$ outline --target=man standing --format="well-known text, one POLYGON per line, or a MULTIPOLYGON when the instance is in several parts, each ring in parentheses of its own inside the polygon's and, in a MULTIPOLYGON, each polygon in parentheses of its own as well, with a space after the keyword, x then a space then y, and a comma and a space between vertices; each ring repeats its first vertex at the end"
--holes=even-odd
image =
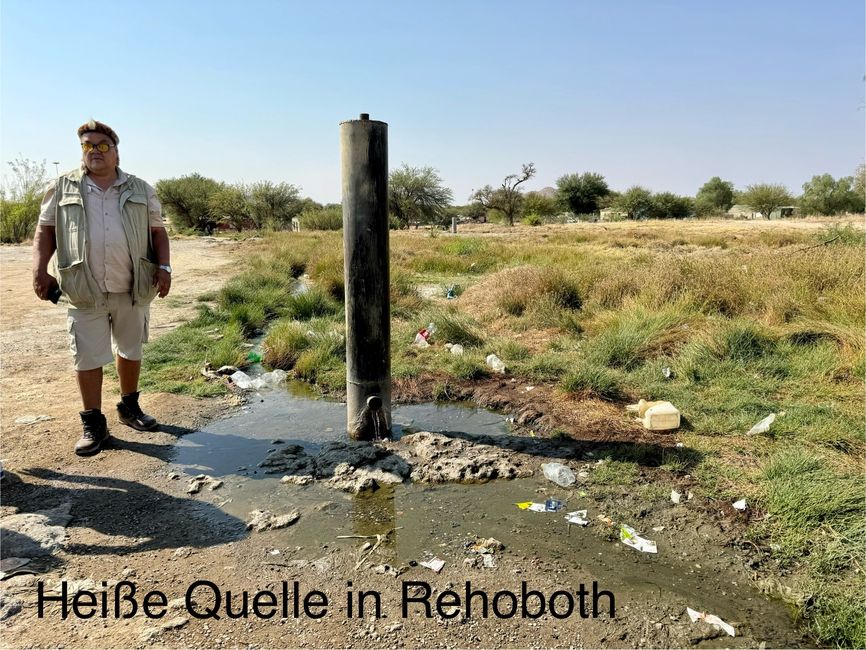
POLYGON ((83 154, 81 167, 60 176, 45 193, 34 240, 33 269, 35 294, 42 300, 57 300, 58 287, 70 304, 67 319, 69 342, 84 410, 80 414, 84 431, 74 450, 79 456, 97 453, 110 434, 102 410, 103 366, 115 359, 122 397, 116 408, 120 422, 141 431, 157 428, 157 420, 140 410, 138 386, 143 344, 148 338, 149 305, 154 296, 166 297, 171 285, 169 242, 162 218, 161 206, 151 185, 119 169, 118 136, 108 125, 91 119, 77 130, 83 154), (48 274, 48 263, 56 251, 56 275, 48 274))

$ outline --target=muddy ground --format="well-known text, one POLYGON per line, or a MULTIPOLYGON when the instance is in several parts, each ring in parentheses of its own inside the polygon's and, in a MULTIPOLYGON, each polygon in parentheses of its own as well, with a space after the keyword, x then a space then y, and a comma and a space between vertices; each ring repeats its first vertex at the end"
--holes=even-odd
MULTIPOLYGON (((172 462, 178 440, 238 407, 237 397, 203 400, 160 394, 143 395, 143 407, 164 423, 159 431, 141 434, 118 424, 109 408, 117 398, 117 387, 108 382, 103 395, 114 443, 94 458, 76 458, 71 449, 79 433, 79 401, 66 352, 65 311, 36 299, 31 290, 29 248, 0 247, 0 305, 2 458, 8 475, 2 486, 2 517, 54 509, 54 523, 65 523, 65 538, 53 554, 32 560, 25 573, 0 581, 3 647, 468 647, 738 647, 810 645, 794 628, 782 603, 769 601, 755 588, 763 555, 741 538, 749 516, 699 496, 676 506, 666 498, 649 499, 628 485, 595 491, 589 481, 574 488, 594 519, 588 528, 568 529, 557 515, 531 519, 507 501, 542 499, 560 493, 539 479, 539 464, 552 459, 535 437, 562 427, 575 432, 578 442, 563 442, 557 457, 591 476, 594 450, 603 442, 643 443, 663 449, 676 444, 676 437, 646 434, 624 418, 618 408, 605 403, 565 404, 544 385, 531 390, 507 379, 451 388, 456 399, 469 399, 514 415, 523 466, 535 479, 519 479, 512 495, 504 480, 486 486, 416 487, 413 498, 445 504, 404 517, 409 530, 396 531, 358 566, 361 539, 335 539, 337 527, 368 535, 387 532, 381 521, 363 522, 370 497, 340 493, 315 503, 302 498, 306 485, 285 485, 285 513, 298 504, 299 519, 284 531, 247 532, 244 520, 221 509, 233 486, 189 495, 172 462), (176 602, 161 620, 148 620, 140 610, 132 619, 60 617, 61 606, 51 602, 40 619, 35 605, 38 581, 52 589, 63 579, 72 590, 129 580, 141 593, 157 589, 178 600, 196 580, 208 580, 233 593, 288 589, 319 590, 330 598, 326 615, 317 619, 278 612, 273 618, 196 619, 176 602), (599 617, 483 618, 446 607, 428 617, 419 605, 401 617, 402 588, 410 582, 428 581, 434 599, 450 588, 462 595, 467 580, 490 597, 502 589, 520 594, 521 582, 545 594, 597 584, 615 595, 615 617, 603 611, 599 617), (617 532, 597 515, 613 512, 659 543, 659 555, 642 554, 619 543, 617 532), (357 589, 380 592, 383 618, 347 616, 347 580, 357 589), (415 536, 410 547, 427 550, 447 561, 439 574, 412 563, 429 558, 422 552, 408 558, 392 540, 396 535, 415 536), (494 553, 495 567, 486 568, 465 544, 476 536, 494 536, 505 545, 494 553), (734 639, 704 622, 690 623, 685 606, 717 614, 738 629, 734 639), (14 423, 22 415, 44 415, 53 418, 27 425, 14 423), (402 570, 396 578, 380 565, 402 570)), ((177 270, 171 297, 154 305, 151 332, 158 335, 192 314, 195 296, 223 284, 244 244, 189 239, 173 242, 172 266, 177 270)), ((637 484, 658 484, 660 494, 674 488, 686 495, 693 486, 687 473, 670 477, 649 466, 642 468, 637 484)), ((435 380, 396 385, 396 395, 404 401, 429 399, 435 380)), ((196 594, 200 606, 212 602, 201 591, 196 594)), ((475 455, 471 446, 460 453, 475 455)))

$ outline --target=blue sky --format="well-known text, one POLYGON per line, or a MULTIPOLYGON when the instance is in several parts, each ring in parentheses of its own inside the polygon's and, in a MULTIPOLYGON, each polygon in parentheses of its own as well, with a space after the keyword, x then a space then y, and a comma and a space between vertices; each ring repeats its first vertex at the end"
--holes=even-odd
POLYGON ((851 175, 864 156, 864 4, 862 0, 693 2, 687 1, 396 2, 181 1, 115 2, 2 0, 0 4, 0 153, 4 162, 20 155, 71 169, 79 159, 75 128, 91 116, 111 124, 119 134, 122 167, 152 182, 193 172, 230 182, 268 179, 300 185, 303 194, 323 202, 340 200, 339 122, 364 112, 389 123, 390 165, 434 166, 462 204, 471 190, 519 171, 522 163, 534 161, 539 173, 525 188, 540 189, 566 173, 597 171, 618 191, 634 184, 691 195, 714 174, 741 186, 759 182, 783 183, 796 193, 813 174, 851 175))

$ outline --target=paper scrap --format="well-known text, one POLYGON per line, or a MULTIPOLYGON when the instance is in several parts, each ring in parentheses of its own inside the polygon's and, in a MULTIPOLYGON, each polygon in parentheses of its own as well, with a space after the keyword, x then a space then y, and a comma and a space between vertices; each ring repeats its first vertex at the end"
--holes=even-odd
POLYGON ((745 511, 747 508, 746 498, 737 501, 732 504, 734 508, 740 511, 745 511))
POLYGON ((752 427, 745 435, 753 435, 768 432, 771 426, 777 417, 777 413, 771 413, 770 415, 763 419, 752 427))
POLYGON ((432 570, 436 573, 439 573, 445 565, 445 561, 438 558, 439 557, 435 557, 428 561, 423 561, 419 563, 422 567, 428 568, 432 570))
POLYGON ((587 510, 582 510, 578 511, 575 511, 567 514, 565 518, 568 523, 582 526, 586 526, 590 523, 587 517, 587 510))
POLYGON ((629 526, 621 523, 620 530, 620 538, 623 543, 642 552, 649 553, 657 553, 656 543, 639 536, 635 530, 629 526))
POLYGON ((687 612, 692 622, 696 622, 699 620, 703 620, 712 625, 726 632, 729 636, 734 637, 736 636, 736 631, 731 625, 725 622, 717 616, 699 612, 688 607, 687 608, 687 612))
POLYGON ((675 504, 679 504, 681 500, 682 494, 676 491, 677 490, 672 490, 671 493, 671 501, 675 504))

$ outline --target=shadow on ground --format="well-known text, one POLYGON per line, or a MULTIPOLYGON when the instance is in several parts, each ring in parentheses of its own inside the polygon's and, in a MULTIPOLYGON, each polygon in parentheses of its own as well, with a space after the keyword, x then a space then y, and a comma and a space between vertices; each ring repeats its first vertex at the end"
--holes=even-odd
MULTIPOLYGON (((42 468, 33 468, 19 473, 20 481, 3 488, 3 505, 18 508, 18 514, 39 512, 71 503, 71 518, 67 528, 90 529, 98 534, 126 541, 113 543, 105 542, 86 543, 74 540, 88 535, 75 535, 62 546, 67 553, 85 555, 128 554, 183 546, 201 548, 238 540, 246 536, 245 523, 225 513, 214 505, 192 499, 177 497, 154 489, 141 483, 107 476, 69 475, 42 468), (28 478, 40 479, 31 482, 28 478)), ((0 527, 3 547, 13 540, 11 535, 21 535, 22 531, 13 532, 0 527)))

